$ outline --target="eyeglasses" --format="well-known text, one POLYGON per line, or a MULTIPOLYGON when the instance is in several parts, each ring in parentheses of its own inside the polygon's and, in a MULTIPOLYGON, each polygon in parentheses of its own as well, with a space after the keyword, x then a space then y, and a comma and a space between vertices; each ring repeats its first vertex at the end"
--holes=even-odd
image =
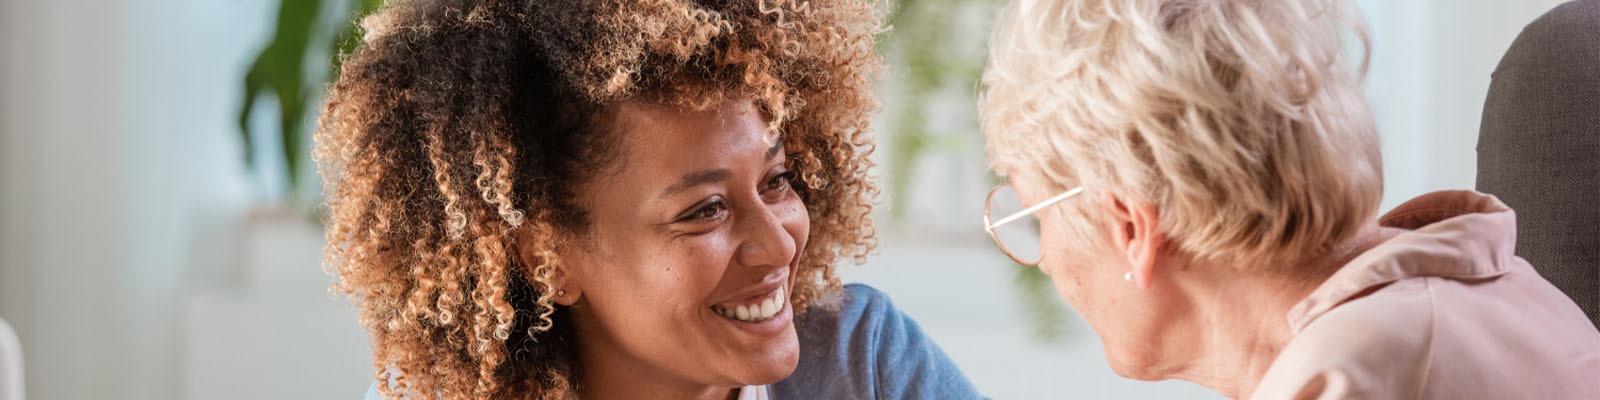
POLYGON ((1032 206, 1025 208, 1013 185, 1003 184, 992 190, 987 197, 984 218, 985 228, 1001 249, 1010 257, 1017 262, 1024 265, 1036 265, 1042 260, 1042 256, 1039 221, 1033 214, 1043 208, 1057 203, 1082 192, 1084 187, 1076 187, 1032 206), (991 215, 1006 215, 998 220, 992 220, 991 215))

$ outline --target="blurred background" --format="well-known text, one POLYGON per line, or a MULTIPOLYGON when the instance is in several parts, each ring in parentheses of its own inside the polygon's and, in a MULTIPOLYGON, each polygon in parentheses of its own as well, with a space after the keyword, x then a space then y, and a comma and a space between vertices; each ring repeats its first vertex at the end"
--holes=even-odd
MULTIPOLYGON (((321 271, 321 234, 315 218, 316 177, 305 150, 332 55, 352 14, 373 4, 371 0, 0 0, 0 316, 14 327, 23 345, 29 399, 355 399, 364 393, 372 378, 369 347, 348 300, 328 295, 329 277, 321 271)), ((1097 337, 1032 269, 1017 266, 995 249, 980 227, 983 198, 990 186, 972 102, 995 0, 902 0, 891 16, 896 29, 880 45, 893 67, 881 90, 885 107, 879 118, 879 173, 888 195, 877 213, 883 245, 866 266, 845 268, 845 278, 884 289, 937 340, 982 391, 995 398, 1219 398, 1205 388, 1182 382, 1146 383, 1119 378, 1106 367, 1097 337)), ((1492 69, 1521 27, 1561 1, 1553 0, 1357 0, 1375 43, 1366 90, 1382 133, 1386 168, 1385 210, 1426 191, 1473 187, 1478 120, 1492 69)))

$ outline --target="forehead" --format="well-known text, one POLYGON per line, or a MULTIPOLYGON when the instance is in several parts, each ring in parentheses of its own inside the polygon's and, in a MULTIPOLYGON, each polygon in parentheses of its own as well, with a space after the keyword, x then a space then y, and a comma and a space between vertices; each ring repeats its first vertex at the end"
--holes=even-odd
POLYGON ((630 191, 658 191, 677 181, 686 174, 709 170, 725 169, 731 172, 740 170, 739 166, 751 161, 762 163, 773 142, 768 140, 767 125, 758 108, 748 101, 735 101, 702 110, 688 110, 639 102, 624 102, 613 110, 613 130, 617 159, 607 171, 601 172, 594 183, 609 196, 624 195, 622 187, 630 191))
POLYGON ((753 146, 765 149, 768 144, 765 123, 757 107, 749 101, 732 101, 702 110, 691 110, 640 102, 629 101, 619 104, 614 111, 615 133, 618 137, 622 152, 631 162, 664 161, 678 160, 685 161, 695 158, 717 159, 729 152, 753 146), (683 150, 683 152, 674 152, 666 150, 683 150))

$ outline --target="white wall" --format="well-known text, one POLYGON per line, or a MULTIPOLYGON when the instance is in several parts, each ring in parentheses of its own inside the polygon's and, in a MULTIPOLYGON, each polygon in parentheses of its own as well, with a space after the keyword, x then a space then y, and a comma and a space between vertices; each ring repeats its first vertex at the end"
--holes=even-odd
POLYGON ((1412 197, 1434 190, 1474 188, 1476 168, 1476 143, 1482 107, 1493 68, 1523 27, 1564 0, 1439 0, 1419 1, 1357 0, 1374 39, 1373 58, 1367 86, 1369 98, 1382 135, 1387 189, 1381 209, 1387 210, 1412 197))
POLYGON ((147 298, 133 296, 128 244, 125 238, 126 190, 120 171, 125 165, 119 139, 121 76, 116 65, 122 39, 114 30, 117 24, 115 11, 77 2, 10 2, 6 15, 7 67, 4 163, 6 172, 4 232, 7 246, 3 255, 5 303, 0 306, 0 314, 12 321, 23 343, 27 366, 27 389, 33 398, 111 398, 119 387, 138 387, 128 374, 134 358, 133 337, 143 338, 159 322, 134 320, 132 305, 148 305, 147 298))
POLYGON ((260 216, 246 215, 261 195, 243 169, 234 118, 244 69, 267 35, 277 1, 152 0, 46 1, 8 0, 0 3, 0 89, 0 195, 0 315, 12 323, 24 344, 28 396, 35 399, 297 398, 294 388, 317 390, 332 398, 358 398, 370 373, 363 339, 344 301, 326 297, 314 230, 304 229, 295 237, 313 240, 308 246, 260 232, 260 216), (278 274, 301 278, 293 289, 271 294, 256 280, 278 274), (347 382, 343 393, 320 383, 329 380, 347 382))

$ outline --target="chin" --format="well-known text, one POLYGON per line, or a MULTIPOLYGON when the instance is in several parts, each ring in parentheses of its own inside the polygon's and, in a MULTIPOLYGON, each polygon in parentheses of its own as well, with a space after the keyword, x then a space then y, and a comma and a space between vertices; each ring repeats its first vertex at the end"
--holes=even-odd
POLYGON ((765 385, 780 381, 791 375, 797 368, 799 355, 798 342, 796 337, 791 334, 779 343, 766 350, 765 354, 753 355, 748 358, 752 363, 742 370, 738 380, 741 385, 765 385))
POLYGON ((1105 347, 1105 355, 1109 366, 1116 374, 1125 378, 1146 381, 1160 381, 1170 378, 1157 367, 1159 361, 1152 356, 1145 357, 1113 351, 1110 344, 1102 342, 1105 347))
POLYGON ((1158 381, 1163 379, 1147 372, 1144 368, 1139 368, 1116 362, 1111 362, 1110 365, 1112 370, 1118 375, 1125 378, 1144 381, 1158 381))
POLYGON ((796 369, 798 357, 792 357, 787 361, 765 366, 755 370, 750 371, 751 375, 745 379, 740 382, 745 385, 765 385, 775 383, 789 377, 796 369))

